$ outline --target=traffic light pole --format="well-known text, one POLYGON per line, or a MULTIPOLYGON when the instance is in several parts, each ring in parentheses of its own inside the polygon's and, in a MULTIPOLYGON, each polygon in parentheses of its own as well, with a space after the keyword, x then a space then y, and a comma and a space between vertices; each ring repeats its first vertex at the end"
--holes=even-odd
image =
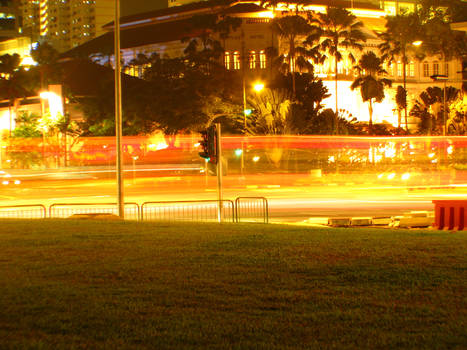
POLYGON ((217 181, 218 203, 218 222, 222 222, 222 209, 223 205, 222 200, 222 160, 221 137, 221 125, 220 123, 216 123, 216 137, 217 159, 217 181))

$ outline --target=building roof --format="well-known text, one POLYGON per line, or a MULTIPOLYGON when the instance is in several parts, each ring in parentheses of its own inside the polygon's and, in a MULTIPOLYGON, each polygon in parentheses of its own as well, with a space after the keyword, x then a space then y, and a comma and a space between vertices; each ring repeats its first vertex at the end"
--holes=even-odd
MULTIPOLYGON (((193 37, 199 34, 199 31, 194 30, 188 18, 183 20, 159 23, 146 26, 141 26, 130 28, 122 29, 120 35, 120 43, 121 49, 125 49, 144 46, 157 43, 175 41, 188 37, 193 37)), ((85 57, 96 53, 113 54, 114 50, 114 32, 109 32, 101 36, 87 42, 62 54, 62 57, 85 57)))
MULTIPOLYGON (((122 49, 134 48, 159 43, 175 41, 200 35, 200 30, 194 28, 190 21, 191 17, 198 13, 217 13, 221 12, 229 15, 262 12, 266 9, 249 0, 244 1, 226 0, 211 0, 192 3, 186 5, 167 8, 121 18, 120 43, 122 49)), ((110 32, 85 43, 64 53, 61 57, 87 57, 92 54, 101 53, 111 55, 114 51, 113 21, 104 27, 110 32)), ((311 4, 320 6, 337 5, 350 7, 350 0, 308 0, 311 4)), ((379 6, 364 2, 352 2, 354 8, 361 8, 371 10, 379 10, 379 6)))

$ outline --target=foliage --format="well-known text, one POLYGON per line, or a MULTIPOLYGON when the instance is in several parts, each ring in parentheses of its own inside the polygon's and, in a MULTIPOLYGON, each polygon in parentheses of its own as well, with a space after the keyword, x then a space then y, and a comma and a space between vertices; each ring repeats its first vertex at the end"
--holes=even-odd
POLYGON ((255 95, 250 102, 253 107, 253 114, 249 117, 250 121, 247 130, 249 134, 301 134, 320 133, 319 127, 316 121, 323 109, 322 100, 329 96, 327 88, 323 84, 322 80, 318 79, 312 74, 304 73, 296 76, 296 99, 288 88, 292 79, 291 74, 284 76, 278 76, 271 84, 270 88, 264 90, 259 94, 255 95))
MULTIPOLYGON (((401 110, 405 110, 407 107, 407 92, 405 88, 403 86, 399 85, 397 88, 395 98, 397 107, 398 117, 398 128, 401 128, 401 110)), ((406 130, 408 130, 408 119, 406 114, 405 122, 406 126, 406 130)))
POLYGON ((307 36, 309 43, 319 39, 320 32, 317 28, 310 25, 306 19, 298 15, 288 15, 283 17, 277 17, 272 20, 270 24, 272 31, 285 40, 287 44, 288 48, 287 52, 282 54, 275 59, 275 63, 278 67, 280 72, 286 74, 290 73, 292 77, 292 93, 294 98, 296 93, 295 72, 304 70, 309 72, 313 72, 313 67, 307 58, 311 58, 316 62, 320 61, 322 57, 316 49, 308 50, 303 46, 297 44, 297 40, 307 36))
POLYGON ((7 99, 9 102, 9 112, 11 117, 12 113, 12 108, 15 104, 15 101, 20 98, 28 95, 30 87, 28 77, 25 70, 20 66, 21 58, 18 54, 11 55, 7 54, 0 57, 0 99, 7 99))
POLYGON ((261 93, 254 96, 249 102, 253 106, 254 112, 248 119, 246 132, 251 135, 268 135, 291 134, 293 127, 290 123, 290 107, 292 103, 293 96, 288 90, 282 89, 272 89, 266 88, 261 93))
MULTIPOLYGON (((309 19, 313 26, 317 31, 321 32, 321 36, 325 38, 320 45, 321 50, 325 51, 334 58, 335 84, 335 94, 336 106, 335 111, 339 111, 338 104, 338 93, 337 89, 338 73, 338 63, 344 58, 344 48, 347 55, 352 62, 355 62, 355 58, 349 49, 355 49, 362 50, 362 42, 366 41, 366 37, 362 31, 363 23, 357 20, 357 17, 347 10, 343 8, 330 6, 325 13, 316 13, 309 15, 309 19)), ((335 128, 334 133, 338 132, 339 128, 338 123, 338 113, 336 113, 334 122, 335 128)))
MULTIPOLYGON (((445 118, 444 115, 444 89, 437 87, 429 87, 419 95, 419 99, 415 102, 414 106, 410 112, 411 115, 420 119, 419 128, 420 133, 429 135, 434 134, 442 135, 443 131, 445 118), (431 114, 430 110, 434 111, 431 114)), ((449 104, 455 100, 459 94, 459 90, 453 87, 449 86, 446 89, 446 107, 448 108, 449 104)), ((445 112, 449 114, 449 109, 445 112)))
POLYGON ((368 131, 370 135, 372 133, 373 102, 382 102, 385 96, 384 91, 385 86, 391 86, 393 81, 383 78, 378 78, 378 76, 387 72, 382 67, 381 59, 376 56, 374 52, 367 52, 360 58, 358 66, 355 67, 359 73, 359 75, 354 81, 351 86, 352 91, 353 90, 360 87, 360 93, 363 101, 368 102, 369 108, 369 126, 368 131))
POLYGON ((39 42, 36 47, 31 50, 30 54, 34 61, 38 63, 38 66, 30 68, 33 71, 38 70, 40 75, 40 85, 41 89, 47 89, 47 85, 59 82, 62 74, 57 64, 59 57, 59 53, 52 45, 47 42, 39 42))
POLYGON ((39 129, 39 120, 40 116, 30 113, 24 111, 16 117, 16 126, 11 135, 16 138, 20 138, 39 137, 43 134, 41 132, 39 129))

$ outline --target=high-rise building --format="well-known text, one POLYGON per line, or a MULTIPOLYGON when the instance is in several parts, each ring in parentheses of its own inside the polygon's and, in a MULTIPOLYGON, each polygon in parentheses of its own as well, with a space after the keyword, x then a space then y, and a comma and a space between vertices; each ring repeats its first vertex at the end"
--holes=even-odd
POLYGON ((19 21, 17 9, 15 1, 11 0, 0 0, 0 41, 3 40, 12 38, 18 36, 19 30, 19 21))
POLYGON ((79 45, 103 33, 102 26, 107 23, 113 20, 115 13, 115 0, 21 0, 19 7, 20 12, 22 16, 22 31, 31 37, 32 41, 36 41, 42 38, 50 42, 58 51, 62 52, 79 45))

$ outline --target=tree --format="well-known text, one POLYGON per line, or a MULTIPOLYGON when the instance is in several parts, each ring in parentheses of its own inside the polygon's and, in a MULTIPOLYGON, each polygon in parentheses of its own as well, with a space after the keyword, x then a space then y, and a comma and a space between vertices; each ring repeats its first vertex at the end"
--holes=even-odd
POLYGON ((18 98, 25 97, 28 91, 27 86, 27 78, 26 73, 20 65, 21 61, 21 57, 17 54, 11 55, 7 54, 0 57, 0 97, 8 100, 10 104, 8 104, 10 120, 10 128, 9 132, 11 137, 12 130, 13 114, 12 108, 14 108, 14 115, 16 118, 16 102, 18 98))
POLYGON ((38 63, 38 68, 40 75, 40 89, 46 89, 51 82, 55 82, 61 75, 57 63, 59 56, 58 51, 51 45, 47 42, 43 42, 37 44, 36 48, 32 49, 30 53, 34 61, 38 63))
MULTIPOLYGON (((379 35, 383 42, 378 46, 383 55, 383 60, 391 63, 400 59, 402 63, 403 73, 403 89, 407 92, 407 74, 408 52, 415 49, 412 44, 412 43, 421 38, 421 21, 418 13, 414 12, 415 13, 404 13, 394 16, 387 16, 386 19, 385 32, 379 35)), ((406 121, 406 129, 407 127, 407 104, 404 108, 404 112, 406 121)))
POLYGON ((372 121, 373 113, 373 103, 376 102, 381 103, 385 96, 384 91, 385 86, 392 86, 392 80, 377 77, 387 72, 382 67, 381 59, 376 56, 374 52, 367 52, 360 58, 359 63, 356 67, 360 75, 355 79, 351 86, 352 91, 353 89, 360 88, 361 97, 364 102, 368 102, 369 110, 369 127, 368 131, 371 136, 372 130, 373 123, 372 121))
POLYGON ((421 36, 422 42, 420 49, 421 49, 422 53, 431 56, 438 56, 440 60, 444 62, 444 67, 446 67, 446 62, 454 58, 461 59, 467 54, 467 34, 464 32, 452 30, 450 25, 452 17, 440 9, 431 7, 426 10, 425 17, 421 19, 422 21, 422 29, 423 36, 421 36))
MULTIPOLYGON (((401 127, 401 110, 405 110, 407 107, 407 93, 403 86, 399 85, 397 88, 395 99, 396 101, 398 116, 398 129, 402 128, 401 127)), ((407 115, 405 115, 406 119, 405 117, 406 130, 408 130, 408 122, 407 115)))
POLYGON ((320 46, 322 50, 327 52, 334 57, 335 87, 336 112, 335 117, 335 134, 338 129, 338 122, 337 118, 338 106, 338 63, 343 59, 344 55, 343 48, 351 61, 355 63, 355 58, 349 49, 355 49, 362 50, 361 42, 367 41, 362 31, 363 23, 357 20, 356 16, 345 9, 340 7, 328 7, 326 13, 318 13, 310 16, 310 22, 314 24, 316 30, 322 30, 322 36, 327 38, 321 42, 320 46))
POLYGON ((282 38, 286 40, 288 47, 287 53, 281 55, 276 59, 279 62, 281 71, 292 75, 292 92, 294 99, 296 94, 295 72, 301 69, 305 69, 309 71, 313 69, 310 62, 305 59, 305 56, 307 52, 305 48, 301 46, 297 46, 297 40, 301 37, 306 37, 315 29, 302 17, 298 15, 294 15, 292 16, 287 16, 274 18, 271 22, 272 31, 282 38))
MULTIPOLYGON (((435 134, 442 135, 444 126, 444 95, 444 89, 437 87, 429 87, 419 95, 419 98, 410 112, 411 115, 420 119, 419 130, 421 133, 430 135, 435 134)), ((446 105, 447 105, 456 100, 460 91, 452 86, 448 86, 446 89, 446 105)))

